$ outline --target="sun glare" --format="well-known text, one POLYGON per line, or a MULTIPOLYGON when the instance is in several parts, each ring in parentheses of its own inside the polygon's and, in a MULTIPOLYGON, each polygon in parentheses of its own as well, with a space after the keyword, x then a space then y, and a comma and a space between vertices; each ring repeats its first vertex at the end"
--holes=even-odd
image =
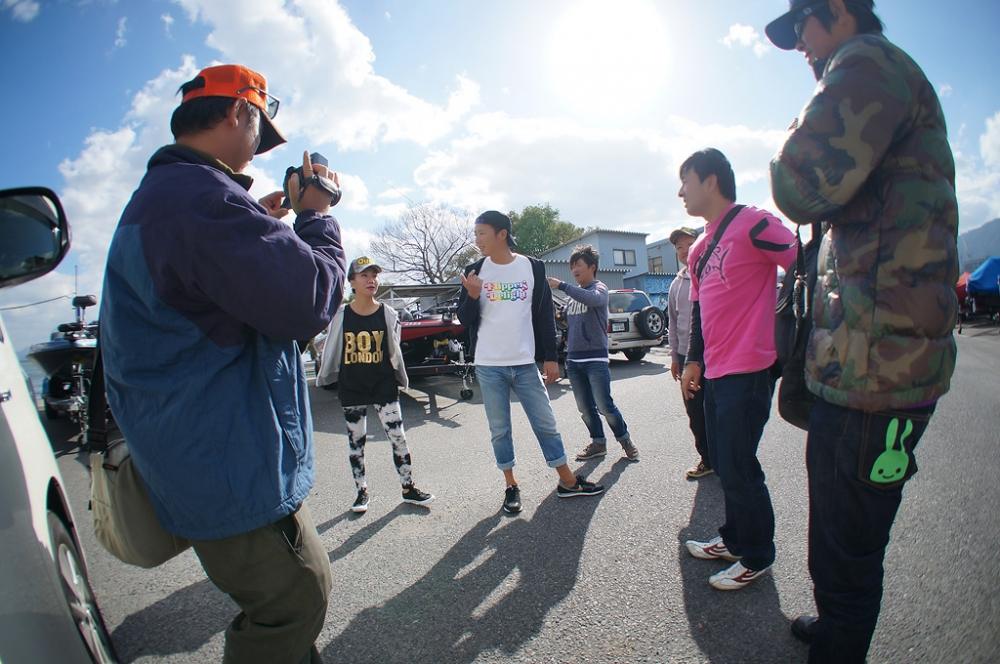
POLYGON ((575 3, 557 22, 550 44, 550 62, 554 93, 566 104, 575 110, 610 116, 628 115, 640 110, 660 92, 668 64, 668 38, 663 19, 649 0, 582 0, 575 3))

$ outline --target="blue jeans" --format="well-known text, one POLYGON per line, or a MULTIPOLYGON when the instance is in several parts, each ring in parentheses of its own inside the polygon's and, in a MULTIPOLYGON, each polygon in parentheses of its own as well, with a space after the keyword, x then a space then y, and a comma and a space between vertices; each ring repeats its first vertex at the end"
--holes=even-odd
POLYGON ((809 654, 810 664, 864 663, 880 610, 884 572, 883 561, 892 525, 902 498, 903 485, 917 470, 914 449, 928 425, 935 406, 904 410, 871 413, 845 408, 817 398, 811 411, 806 453, 809 488, 809 516, 808 559, 819 620, 809 654))
POLYGON ((611 395, 611 380, 608 362, 592 361, 584 362, 566 361, 566 368, 578 409, 594 443, 606 444, 603 425, 599 413, 604 416, 616 439, 620 442, 630 440, 627 426, 611 395))
POLYGON ((771 565, 775 559, 773 510, 763 471, 756 456, 758 445, 770 411, 773 385, 768 370, 745 374, 736 374, 705 380, 705 411, 709 453, 712 466, 720 479, 724 494, 725 524, 718 530, 730 552, 741 557, 744 566, 752 570, 761 570, 771 565))
POLYGON ((532 363, 518 366, 476 366, 476 377, 480 386, 491 435, 491 441, 498 468, 506 470, 514 467, 515 463, 510 412, 511 391, 517 396, 549 466, 554 468, 565 464, 567 460, 561 437, 556 427, 556 422, 542 378, 536 365, 532 363))

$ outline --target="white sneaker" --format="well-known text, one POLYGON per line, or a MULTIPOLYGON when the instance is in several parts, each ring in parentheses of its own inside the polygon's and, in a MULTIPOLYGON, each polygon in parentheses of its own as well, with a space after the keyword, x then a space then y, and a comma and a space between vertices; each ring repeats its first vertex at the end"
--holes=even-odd
POLYGON ((707 542, 701 542, 693 540, 688 540, 685 544, 689 552, 693 557, 706 560, 721 559, 733 562, 740 560, 740 556, 733 555, 724 544, 721 535, 707 542))
POLYGON ((761 570, 751 570, 747 568, 740 562, 735 562, 733 565, 714 575, 709 578, 709 582, 712 587, 721 590, 738 590, 743 588, 765 573, 771 567, 769 566, 761 570))

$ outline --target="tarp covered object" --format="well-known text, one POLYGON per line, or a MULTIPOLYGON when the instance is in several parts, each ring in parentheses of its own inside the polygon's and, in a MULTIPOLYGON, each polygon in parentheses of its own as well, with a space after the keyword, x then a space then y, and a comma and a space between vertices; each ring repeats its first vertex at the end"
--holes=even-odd
POLYGON ((959 278, 956 285, 956 294, 960 303, 965 301, 967 294, 967 285, 970 274, 969 272, 963 272, 959 278))
POLYGON ((982 293, 995 295, 1000 294, 1000 286, 998 286, 998 279, 1000 279, 1000 257, 990 257, 971 274, 968 280, 967 287, 970 294, 982 293))

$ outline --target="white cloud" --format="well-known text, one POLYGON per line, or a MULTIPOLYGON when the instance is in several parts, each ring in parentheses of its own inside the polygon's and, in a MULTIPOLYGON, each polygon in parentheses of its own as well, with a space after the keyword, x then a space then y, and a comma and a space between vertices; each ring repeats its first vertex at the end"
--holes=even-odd
POLYGON ((1000 110, 985 120, 985 130, 979 137, 979 154, 968 154, 959 151, 955 151, 956 169, 956 186, 959 203, 959 210, 961 230, 968 230, 1000 216, 1000 110))
POLYGON ((995 114, 986 120, 986 130, 981 136, 979 141, 981 154, 983 161, 988 167, 1000 169, 1000 110, 995 114))
POLYGON ((378 199, 383 200, 397 200, 403 198, 407 198, 409 194, 413 192, 412 187, 392 187, 381 192, 377 196, 378 199))
POLYGON ((266 74, 272 91, 284 101, 279 126, 289 135, 302 135, 314 146, 333 143, 342 149, 372 149, 382 142, 409 141, 425 146, 447 135, 461 118, 479 102, 479 85, 465 76, 456 76, 456 86, 445 105, 433 103, 410 94, 406 89, 377 74, 373 67, 375 56, 370 40, 355 26, 341 4, 327 0, 254 0, 234 15, 229 0, 176 0, 192 21, 200 21, 211 27, 206 44, 218 50, 227 61, 244 62, 266 74))
POLYGON ((384 15, 386 20, 389 21, 391 21, 392 17, 390 12, 389 11, 385 11, 384 15))
POLYGON ((943 83, 938 89, 938 96, 942 98, 946 98, 951 96, 954 90, 953 86, 947 83, 943 83))
POLYGON ((175 21, 174 17, 170 13, 161 14, 160 18, 164 26, 164 31, 168 37, 172 37, 172 27, 175 21))
POLYGON ((595 226, 662 233, 664 228, 690 222, 676 199, 679 164, 693 151, 713 144, 725 152, 734 165, 742 195, 749 202, 763 202, 767 195, 767 164, 785 136, 784 131, 737 126, 703 125, 681 117, 669 117, 659 130, 596 130, 562 119, 518 119, 499 113, 476 115, 466 123, 466 134, 451 141, 446 147, 432 151, 414 173, 414 180, 431 200, 475 211, 486 209, 520 209, 526 205, 550 202, 561 210, 561 217, 582 227, 595 226))
POLYGON ((411 206, 407 203, 400 202, 398 203, 377 205, 373 207, 372 211, 374 215, 383 219, 391 221, 397 220, 411 206))
POLYGON ((742 47, 751 48, 756 57, 761 58, 771 50, 767 43, 765 43, 755 28, 749 25, 741 24, 737 23, 730 26, 727 35, 719 41, 730 49, 737 47, 742 47))
POLYGON ((10 11, 13 19, 22 22, 26 23, 30 22, 36 18, 40 10, 40 3, 34 0, 3 0, 2 8, 10 11))
POLYGON ((119 18, 116 29, 116 34, 114 44, 114 48, 117 49, 123 48, 127 43, 126 37, 127 29, 127 17, 124 16, 119 18))

